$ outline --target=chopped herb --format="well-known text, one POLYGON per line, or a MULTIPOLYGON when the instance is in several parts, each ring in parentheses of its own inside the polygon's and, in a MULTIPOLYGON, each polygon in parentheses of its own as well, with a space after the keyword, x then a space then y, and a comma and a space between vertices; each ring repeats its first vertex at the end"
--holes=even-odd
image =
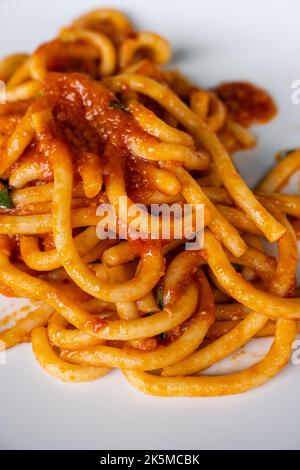
POLYGON ((119 101, 117 100, 113 100, 112 102, 111 100, 110 106, 111 108, 116 109, 120 109, 124 111, 127 111, 127 107, 119 101))
POLYGON ((9 193, 8 188, 6 185, 1 182, 0 183, 0 208, 5 208, 10 209, 14 207, 12 200, 9 193))
POLYGON ((163 287, 164 286, 160 285, 157 287, 156 294, 156 299, 157 303, 161 310, 162 308, 163 310, 163 287))

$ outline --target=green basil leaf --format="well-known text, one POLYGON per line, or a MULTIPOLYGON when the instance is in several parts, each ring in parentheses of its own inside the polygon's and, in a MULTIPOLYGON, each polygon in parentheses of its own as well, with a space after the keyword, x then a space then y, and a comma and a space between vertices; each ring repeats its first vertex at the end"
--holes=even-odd
POLYGON ((8 188, 4 184, 0 183, 0 208, 6 208, 10 209, 14 207, 12 200, 10 196, 8 188))

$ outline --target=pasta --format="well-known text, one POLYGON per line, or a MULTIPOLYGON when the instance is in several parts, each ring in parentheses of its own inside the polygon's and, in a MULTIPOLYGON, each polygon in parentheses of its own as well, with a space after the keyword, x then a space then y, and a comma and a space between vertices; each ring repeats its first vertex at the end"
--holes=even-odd
POLYGON ((98 379, 118 367, 132 385, 143 392, 163 396, 217 396, 244 392, 269 380, 288 363, 300 319, 300 301, 296 296, 297 247, 300 219, 300 196, 281 193, 288 180, 300 168, 300 150, 295 149, 276 165, 252 192, 237 171, 231 158, 234 151, 254 147, 256 140, 249 128, 251 124, 268 122, 276 112, 275 104, 266 92, 248 83, 232 82, 207 90, 192 83, 178 71, 162 68, 172 57, 171 45, 156 33, 136 31, 127 17, 115 10, 99 9, 82 16, 60 31, 56 38, 38 47, 31 55, 17 53, 0 61, 0 79, 6 83, 6 103, 0 106, 0 292, 6 296, 25 297, 39 301, 40 306, 0 333, 1 344, 8 348, 31 340, 34 357, 48 373, 64 381, 80 382, 98 379), (243 371, 221 376, 205 376, 200 373, 255 338, 273 335, 273 344, 263 360, 243 371), (185 209, 188 205, 191 210, 184 215, 180 225, 174 208, 185 209), (277 247, 277 257, 268 255, 267 244, 277 247), (168 210, 167 214, 149 210, 160 205, 168 210), (198 225, 198 206, 202 208, 201 231, 198 225), (102 211, 114 209, 115 219, 102 211))

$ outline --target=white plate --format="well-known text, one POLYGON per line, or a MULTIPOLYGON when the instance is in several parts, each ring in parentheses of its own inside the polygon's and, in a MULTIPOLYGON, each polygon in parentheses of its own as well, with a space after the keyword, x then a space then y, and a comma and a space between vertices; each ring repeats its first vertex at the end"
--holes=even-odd
MULTIPOLYGON (((86 384, 64 384, 48 376, 35 361, 29 345, 21 345, 7 352, 7 365, 0 365, 0 448, 13 449, 130 449, 138 448, 151 449, 283 449, 300 448, 299 419, 300 366, 290 364, 285 370, 269 383, 245 394, 221 398, 178 399, 148 397, 133 389, 117 370, 99 381, 86 384)), ((253 81, 270 91, 278 103, 279 115, 271 124, 253 129, 260 139, 257 148, 239 155, 236 159, 239 169, 250 185, 256 183, 261 174, 274 164, 274 154, 278 149, 292 148, 300 144, 300 107, 291 103, 291 85, 293 80, 300 79, 299 58, 300 32, 299 24, 300 3, 296 1, 256 0, 241 2, 234 0, 153 0, 149 2, 138 0, 108 1, 103 5, 115 6, 128 13, 140 29, 155 31, 166 36, 173 45, 175 53, 174 65, 179 67, 196 82, 205 86, 212 86, 222 81, 238 79, 253 81)), ((67 24, 78 14, 103 4, 100 0, 0 0, 0 55, 20 51, 31 51, 43 41, 53 37, 61 26, 67 24)), ((259 340, 249 346, 245 355, 236 356, 214 370, 220 372, 236 368, 258 359, 269 342, 259 340)), ((1 306, 5 307, 7 301, 1 298, 1 306)))

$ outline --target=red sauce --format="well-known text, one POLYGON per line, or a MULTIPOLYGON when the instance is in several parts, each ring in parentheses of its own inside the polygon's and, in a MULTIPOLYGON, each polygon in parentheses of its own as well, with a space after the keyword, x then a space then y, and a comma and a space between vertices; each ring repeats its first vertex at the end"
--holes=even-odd
POLYGON ((17 262, 16 263, 21 261, 20 246, 20 235, 18 234, 14 235, 9 235, 8 242, 9 242, 10 250, 10 258, 13 262, 17 262))
POLYGON ((256 86, 246 82, 229 82, 218 85, 214 90, 224 103, 226 106, 231 117, 242 125, 246 127, 256 123, 265 123, 271 120, 275 116, 277 111, 276 106, 272 98, 267 92, 256 86))
POLYGON ((95 315, 92 319, 87 321, 85 325, 87 327, 91 327, 96 334, 98 331, 106 326, 107 326, 107 322, 99 317, 95 315))
POLYGON ((45 80, 46 97, 53 111, 56 122, 56 134, 69 145, 75 159, 81 151, 94 153, 101 156, 105 161, 105 173, 108 178, 111 172, 123 171, 131 152, 127 149, 126 142, 129 137, 137 136, 143 132, 129 113, 112 105, 116 100, 116 96, 100 82, 94 81, 79 73, 64 74, 50 73, 45 80))
MULTIPOLYGON (((145 178, 134 157, 128 149, 127 143, 128 139, 146 137, 144 132, 129 113, 123 109, 115 106, 116 96, 101 83, 94 81, 79 73, 66 74, 50 73, 45 80, 46 94, 46 100, 53 110, 56 125, 55 134, 67 144, 71 152, 76 167, 83 152, 90 152, 101 156, 101 160, 104 170, 104 181, 106 185, 112 178, 115 182, 119 181, 121 186, 125 183, 125 191, 137 202, 141 202, 144 192, 151 190, 146 183, 145 178)), ((154 250, 159 243, 147 239, 143 244, 135 247, 140 254, 154 250)), ((51 159, 51 151, 52 139, 45 138, 43 153, 51 159)))
MULTIPOLYGON (((50 161, 44 153, 42 148, 39 142, 37 142, 29 145, 28 149, 24 153, 9 169, 9 175, 15 170, 23 164, 38 170, 38 181, 49 182, 53 180, 53 174, 50 161)), ((34 185, 32 181, 30 181, 30 185, 34 185)))
POLYGON ((129 157, 126 165, 125 172, 125 177, 127 194, 134 202, 138 203, 143 201, 143 198, 147 198, 152 192, 153 188, 150 184, 148 179, 144 172, 140 170, 139 159, 133 157, 129 157))

